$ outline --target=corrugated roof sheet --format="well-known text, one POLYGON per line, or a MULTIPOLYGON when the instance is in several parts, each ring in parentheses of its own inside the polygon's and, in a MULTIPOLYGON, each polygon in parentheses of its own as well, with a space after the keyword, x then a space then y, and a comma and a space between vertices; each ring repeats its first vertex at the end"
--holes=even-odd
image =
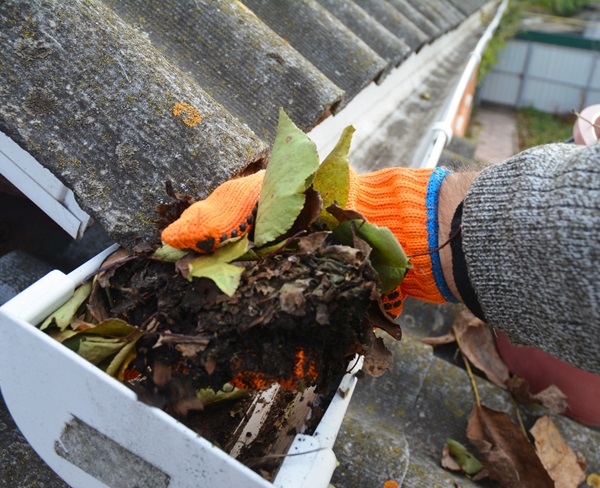
MULTIPOLYGON (((405 42, 394 35, 364 10, 355 3, 351 1, 331 0, 318 0, 321 5, 327 9, 334 15, 349 29, 371 47, 378 54, 388 62, 388 66, 384 73, 385 74, 401 63, 400 62, 413 51, 405 42)), ((377 81, 383 80, 382 75, 377 81)))
POLYGON ((391 4, 383 0, 360 0, 359 5, 364 9, 386 28, 400 39, 410 46, 412 50, 417 51, 431 39, 423 31, 406 17, 391 4))
POLYGON ((420 30, 429 36, 430 40, 433 40, 442 34, 442 30, 423 15, 406 0, 390 0, 390 4, 416 25, 420 30))
POLYGON ((438 8, 442 6, 442 0, 408 0, 412 7, 428 19, 444 33, 453 28, 458 22, 451 12, 445 12, 438 8))
POLYGON ((338 109, 342 107, 367 85, 380 76, 387 66, 387 62, 327 10, 313 0, 297 0, 293 2, 262 0, 243 0, 245 4, 264 22, 287 41, 330 79, 345 91, 345 97, 338 109))
POLYGON ((41 0, 6 0, 0 4, 0 128, 74 191, 81 206, 120 243, 130 248, 137 239, 154 240, 154 208, 165 196, 164 183, 171 179, 177 188, 202 198, 219 184, 253 164, 263 164, 275 131, 278 108, 282 107, 302 129, 308 130, 329 114, 340 110, 370 83, 379 80, 406 57, 460 23, 467 13, 486 1, 468 0, 460 11, 447 0, 318 0, 285 1, 183 0, 104 0, 49 2, 41 0))
POLYGON ((153 45, 184 71, 230 112, 244 122, 260 137, 272 143, 277 125, 277 111, 272 107, 283 107, 301 129, 310 129, 323 114, 342 99, 344 92, 286 42, 240 3, 220 0, 199 0, 195 2, 184 0, 105 0, 107 4, 123 19, 148 36, 153 45))

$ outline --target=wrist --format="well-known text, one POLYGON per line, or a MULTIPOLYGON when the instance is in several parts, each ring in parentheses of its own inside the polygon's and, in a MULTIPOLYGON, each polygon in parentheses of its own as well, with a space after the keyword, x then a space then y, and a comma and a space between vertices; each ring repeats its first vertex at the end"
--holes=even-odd
MULTIPOLYGON (((459 205, 464 199, 469 188, 478 173, 474 172, 466 173, 452 173, 447 176, 442 183, 439 194, 438 213, 438 245, 441 246, 450 238, 452 220, 456 210, 459 205)), ((438 251, 443 275, 449 289, 456 299, 464 303, 463 299, 457 288, 454 277, 452 263, 452 251, 450 246, 446 245, 438 251)))

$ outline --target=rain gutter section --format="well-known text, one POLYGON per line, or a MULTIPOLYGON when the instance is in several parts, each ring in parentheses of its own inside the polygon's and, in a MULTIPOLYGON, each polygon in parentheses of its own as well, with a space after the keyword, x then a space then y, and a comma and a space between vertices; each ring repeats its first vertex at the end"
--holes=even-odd
POLYGON ((433 139, 422 161, 423 161, 422 168, 432 168, 436 167, 441 156, 443 150, 450 142, 453 135, 452 124, 456 116, 458 108, 467 86, 480 63, 483 52, 498 26, 509 0, 502 0, 500 5, 493 19, 490 23, 477 44, 474 50, 470 53, 468 62, 457 84, 441 119, 433 124, 432 128, 433 134, 433 139))
POLYGON ((72 237, 76 239, 81 238, 87 228, 91 223, 91 218, 78 204, 72 191, 61 183, 50 171, 45 168, 4 133, 0 131, 0 173, 6 178, 19 190, 47 214, 64 230, 72 237))

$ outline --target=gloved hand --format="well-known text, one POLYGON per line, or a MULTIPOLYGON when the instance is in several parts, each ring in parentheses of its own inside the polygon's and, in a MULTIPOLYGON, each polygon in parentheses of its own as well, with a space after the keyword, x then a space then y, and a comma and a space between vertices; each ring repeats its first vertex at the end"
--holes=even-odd
MULTIPOLYGON (((370 222, 376 225, 388 227, 396 237, 413 264, 400 286, 383 297, 384 308, 394 318, 400 314, 406 295, 430 302, 441 303, 455 300, 445 282, 437 252, 426 254, 438 247, 438 225, 437 216, 438 196, 442 181, 449 171, 443 168, 429 169, 400 168, 382 169, 368 174, 358 175, 351 168, 347 208, 359 212, 370 222)), ((165 243, 180 249, 191 249, 203 253, 210 252, 225 240, 247 233, 253 226, 264 173, 263 172, 228 181, 217 188, 207 199, 197 202, 184 211, 180 218, 163 231, 162 238, 165 243)))

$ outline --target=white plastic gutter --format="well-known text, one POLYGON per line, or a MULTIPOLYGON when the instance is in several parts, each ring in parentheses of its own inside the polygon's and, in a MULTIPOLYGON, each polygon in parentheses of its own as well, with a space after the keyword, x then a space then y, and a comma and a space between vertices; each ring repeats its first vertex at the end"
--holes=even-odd
POLYGON ((91 222, 91 217, 81 209, 75 198, 73 191, 68 188, 49 171, 45 168, 29 153, 23 149, 7 135, 0 131, 0 174, 7 179, 18 189, 50 217, 72 237, 76 239, 81 238, 91 222))
POLYGON ((433 124, 432 128, 433 134, 433 139, 423 159, 422 168, 435 168, 437 165, 443 150, 450 142, 453 136, 452 125, 464 93, 471 79, 481 60, 482 55, 487 45, 498 26, 509 0, 502 0, 500 5, 493 19, 488 26, 474 49, 470 54, 467 64, 457 84, 441 119, 433 124))

